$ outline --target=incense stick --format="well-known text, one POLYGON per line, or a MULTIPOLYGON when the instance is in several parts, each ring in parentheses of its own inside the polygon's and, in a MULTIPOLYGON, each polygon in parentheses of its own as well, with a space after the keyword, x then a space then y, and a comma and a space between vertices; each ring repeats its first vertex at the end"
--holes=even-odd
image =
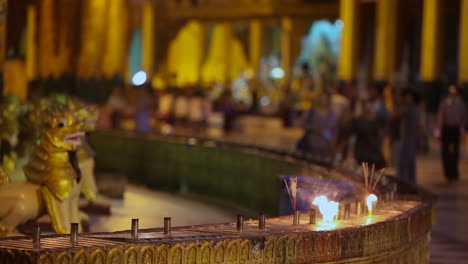
POLYGON ((375 188, 380 180, 380 179, 383 175, 385 171, 385 168, 383 168, 380 172, 378 177, 374 184, 372 189, 376 189, 375 188))
POLYGON ((367 176, 366 163, 362 163, 363 173, 365 184, 366 190, 368 185, 367 180, 367 176))
POLYGON ((369 180, 369 190, 371 193, 373 189, 372 186, 372 181, 375 171, 375 164, 372 164, 372 169, 369 180))
POLYGON ((288 183, 286 179, 284 179, 284 180, 288 194, 288 195, 290 199, 291 204, 294 206, 293 199, 292 201, 292 196, 288 186, 288 183))

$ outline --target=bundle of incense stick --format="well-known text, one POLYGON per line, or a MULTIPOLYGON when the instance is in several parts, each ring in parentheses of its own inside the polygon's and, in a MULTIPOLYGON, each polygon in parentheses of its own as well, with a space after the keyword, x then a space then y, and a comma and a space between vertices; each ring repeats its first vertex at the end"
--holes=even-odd
POLYGON ((298 183, 297 177, 291 177, 289 180, 289 186, 287 181, 285 178, 284 180, 286 187, 293 209, 294 210, 296 210, 297 190, 297 181, 298 183))
POLYGON ((369 164, 367 163, 362 163, 363 173, 366 190, 369 192, 367 193, 373 193, 377 185, 381 178, 384 174, 385 170, 385 168, 381 169, 376 179, 374 178, 375 170, 375 164, 373 164, 371 169, 369 169, 369 164))

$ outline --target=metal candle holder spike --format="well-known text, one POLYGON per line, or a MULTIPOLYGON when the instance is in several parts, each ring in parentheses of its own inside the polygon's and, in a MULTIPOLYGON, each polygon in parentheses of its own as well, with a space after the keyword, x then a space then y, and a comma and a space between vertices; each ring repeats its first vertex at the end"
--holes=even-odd
POLYGON ((39 225, 37 225, 34 230, 34 233, 32 239, 33 237, 33 243, 34 247, 40 247, 41 243, 41 229, 39 225))
POLYGON ((71 223, 70 242, 71 240, 72 245, 76 245, 78 241, 78 236, 79 224, 77 223, 71 223))
POLYGON ((132 219, 131 226, 131 237, 136 239, 137 237, 138 239, 139 225, 139 219, 132 219))
POLYGON ((171 217, 165 217, 164 220, 164 235, 171 235, 171 217))
POLYGON ((350 217, 351 205, 352 204, 349 203, 345 204, 345 209, 344 216, 345 214, 345 219, 349 219, 350 217))
POLYGON ((311 208, 310 212, 310 216, 309 223, 312 224, 316 224, 316 212, 317 212, 316 208, 311 208))
POLYGON ((266 227, 266 218, 264 213, 260 213, 259 216, 259 220, 258 218, 259 224, 259 229, 264 230, 266 227))
POLYGON ((236 225, 237 231, 241 233, 243 232, 244 224, 243 217, 242 215, 238 215, 237 217, 237 221, 236 225))
POLYGON ((338 212, 337 216, 338 220, 343 220, 345 217, 344 209, 344 205, 340 204, 338 208, 338 212))
POLYGON ((360 201, 356 201, 355 213, 358 217, 359 216, 362 214, 362 202, 360 201))
POLYGON ((368 213, 368 209, 366 201, 363 201, 361 202, 362 206, 362 214, 366 214, 368 213))
POLYGON ((300 225, 300 212, 299 210, 295 210, 294 212, 293 219, 293 225, 300 225))

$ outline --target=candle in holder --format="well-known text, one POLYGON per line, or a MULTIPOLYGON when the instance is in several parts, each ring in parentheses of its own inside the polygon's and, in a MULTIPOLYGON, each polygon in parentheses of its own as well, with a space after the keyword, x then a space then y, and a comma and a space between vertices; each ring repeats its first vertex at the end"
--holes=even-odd
POLYGON ((39 225, 37 225, 34 230, 33 239, 33 243, 34 247, 40 247, 41 243, 41 230, 39 225))
POLYGON ((138 238, 138 232, 139 220, 137 219, 132 219, 131 226, 131 234, 132 238, 138 238))
POLYGON ((260 213, 259 216, 259 229, 264 230, 266 227, 266 218, 264 213, 260 213))
POLYGON ((310 212, 310 216, 309 223, 311 224, 315 224, 316 222, 316 211, 317 211, 315 208, 311 208, 310 212))
POLYGON ((294 212, 293 219, 293 225, 300 225, 300 212, 299 210, 295 210, 294 212))
POLYGON ((362 205, 361 201, 356 201, 355 204, 355 214, 358 216, 360 216, 362 212, 362 205))
POLYGON ((77 223, 71 223, 70 241, 72 243, 73 247, 78 241, 79 224, 77 223))
POLYGON ((373 207, 373 203, 377 201, 378 199, 376 195, 375 194, 372 194, 368 195, 366 200, 368 212, 369 215, 372 215, 373 207))
POLYGON ((350 217, 351 205, 352 204, 348 203, 346 204, 345 205, 345 219, 349 219, 350 217))
POLYGON ((243 224, 244 225, 243 217, 242 215, 238 215, 237 217, 237 221, 236 226, 238 232, 241 233, 243 232, 243 226, 244 228, 243 224))
POLYGON ((171 225, 171 217, 165 217, 164 220, 164 235, 171 235, 172 230, 171 225))

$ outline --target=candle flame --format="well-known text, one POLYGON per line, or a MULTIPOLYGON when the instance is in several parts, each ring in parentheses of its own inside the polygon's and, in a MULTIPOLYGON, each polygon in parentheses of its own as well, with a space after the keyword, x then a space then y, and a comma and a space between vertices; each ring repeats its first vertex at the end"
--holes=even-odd
POLYGON ((323 217, 323 221, 333 221, 334 217, 337 216, 339 203, 334 201, 328 201, 328 199, 326 196, 322 195, 315 198, 313 202, 313 205, 319 206, 319 210, 323 217))
POLYGON ((373 202, 377 201, 378 199, 376 195, 375 194, 372 194, 368 195, 368 196, 366 200, 368 209, 368 213, 371 215, 372 214, 373 206, 373 202))

